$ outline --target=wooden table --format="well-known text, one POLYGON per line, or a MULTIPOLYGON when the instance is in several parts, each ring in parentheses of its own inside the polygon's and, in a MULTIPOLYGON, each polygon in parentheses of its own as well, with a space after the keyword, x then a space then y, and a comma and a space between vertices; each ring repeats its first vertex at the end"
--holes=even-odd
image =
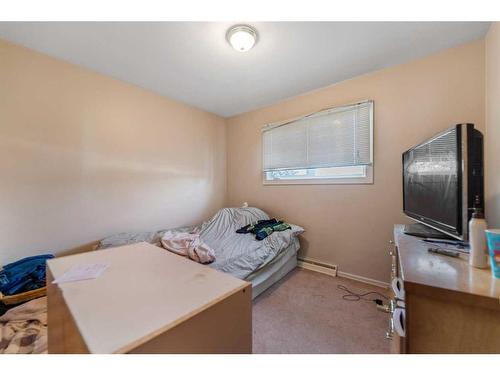
POLYGON ((48 353, 251 353, 252 341, 251 284, 146 243, 131 245, 53 259, 47 262, 48 312, 48 353), (100 278, 57 285, 50 283, 75 264, 105 263, 109 267, 100 278))

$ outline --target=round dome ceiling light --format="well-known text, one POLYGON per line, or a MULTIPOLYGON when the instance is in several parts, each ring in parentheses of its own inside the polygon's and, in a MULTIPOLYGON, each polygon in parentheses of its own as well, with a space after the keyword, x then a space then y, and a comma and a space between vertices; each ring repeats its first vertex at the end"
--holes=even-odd
POLYGON ((240 52, 245 52, 250 50, 255 44, 257 40, 257 33, 255 29, 250 26, 246 25, 237 25, 230 28, 227 33, 226 37, 228 41, 234 49, 240 52))

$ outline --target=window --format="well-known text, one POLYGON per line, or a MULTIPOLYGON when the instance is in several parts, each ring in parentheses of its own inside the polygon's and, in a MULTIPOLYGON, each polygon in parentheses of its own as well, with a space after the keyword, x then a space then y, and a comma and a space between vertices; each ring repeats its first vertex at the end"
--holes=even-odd
POLYGON ((373 183, 373 101, 366 101, 361 103, 333 108, 282 123, 266 125, 263 130, 263 173, 264 183, 275 184, 312 183, 373 183))

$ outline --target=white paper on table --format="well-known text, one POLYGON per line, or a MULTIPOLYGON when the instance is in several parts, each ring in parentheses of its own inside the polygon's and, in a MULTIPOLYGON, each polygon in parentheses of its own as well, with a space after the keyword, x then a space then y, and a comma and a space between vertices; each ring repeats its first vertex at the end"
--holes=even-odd
POLYGON ((102 274, 108 267, 106 264, 78 264, 73 266, 67 271, 59 277, 55 279, 52 283, 56 284, 72 282, 83 280, 95 279, 101 276, 102 274))

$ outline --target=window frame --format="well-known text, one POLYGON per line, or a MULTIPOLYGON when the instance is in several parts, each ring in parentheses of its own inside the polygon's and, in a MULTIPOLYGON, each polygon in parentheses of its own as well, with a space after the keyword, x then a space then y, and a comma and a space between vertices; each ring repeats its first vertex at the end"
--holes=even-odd
POLYGON ((329 108, 313 112, 303 116, 300 116, 287 120, 269 124, 265 127, 274 127, 297 121, 312 115, 315 115, 341 108, 367 103, 371 103, 370 114, 370 151, 372 163, 370 165, 366 165, 366 177, 341 177, 309 178, 287 179, 268 180, 266 177, 266 172, 264 169, 264 144, 263 140, 264 136, 264 128, 261 134, 261 176, 263 185, 323 185, 328 184, 351 185, 363 185, 374 184, 374 129, 375 125, 374 112, 375 105, 374 100, 366 100, 343 105, 329 107, 329 108))

